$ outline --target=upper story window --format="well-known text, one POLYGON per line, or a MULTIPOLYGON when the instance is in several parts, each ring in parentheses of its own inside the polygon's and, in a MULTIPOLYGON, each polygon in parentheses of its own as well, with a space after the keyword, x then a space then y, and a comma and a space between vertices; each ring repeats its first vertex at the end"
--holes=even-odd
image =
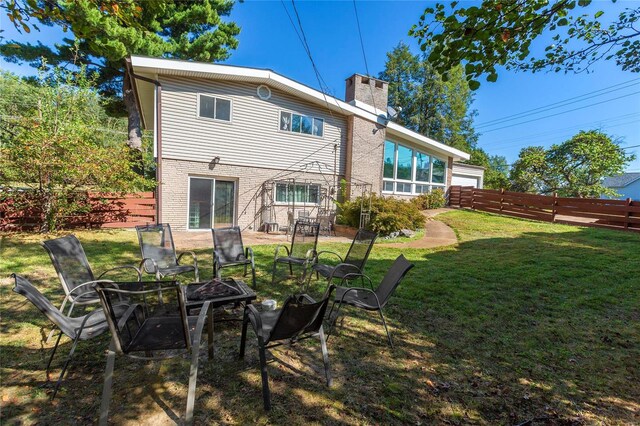
POLYGON ((208 95, 200 94, 198 104, 198 117, 230 122, 231 120, 231 113, 232 107, 231 100, 208 95))
POLYGON ((444 188, 446 180, 446 161, 419 151, 391 141, 385 141, 384 154, 383 185, 383 192, 403 194, 418 194, 426 192, 438 187, 444 188))
POLYGON ((295 184, 295 187, 292 183, 278 182, 276 185, 276 203, 285 203, 289 204, 293 203, 308 204, 320 204, 320 185, 316 184, 295 184))
POLYGON ((323 126, 324 124, 324 120, 320 118, 293 113, 289 112, 281 111, 280 116, 280 125, 279 127, 281 131, 285 131, 322 137, 324 132, 323 126))

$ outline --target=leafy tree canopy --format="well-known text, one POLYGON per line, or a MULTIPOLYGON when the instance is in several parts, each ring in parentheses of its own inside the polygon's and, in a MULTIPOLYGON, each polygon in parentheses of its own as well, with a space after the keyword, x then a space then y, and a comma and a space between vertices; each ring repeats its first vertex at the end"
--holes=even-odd
POLYGON ((483 187, 487 189, 497 189, 508 188, 510 185, 508 177, 509 168, 508 163, 505 157, 496 155, 490 156, 481 148, 476 148, 472 151, 470 160, 467 162, 470 164, 481 166, 485 168, 483 180, 483 187))
POLYGON ((477 135, 473 127, 473 121, 476 111, 471 109, 473 96, 460 68, 454 69, 448 81, 444 81, 425 58, 411 53, 407 44, 401 43, 388 53, 384 71, 378 77, 389 82, 389 105, 400 109, 395 121, 404 126, 431 138, 468 152, 474 147, 477 141, 477 135))
POLYGON ((607 176, 611 176, 622 173, 626 165, 635 159, 635 155, 627 155, 621 147, 608 136, 600 131, 593 130, 580 132, 569 140, 559 145, 553 145, 547 151, 542 147, 528 147, 521 150, 519 157, 511 169, 510 178, 512 182, 512 190, 516 191, 549 194, 556 192, 561 196, 572 197, 599 197, 603 194, 613 196, 617 195, 615 191, 602 185, 602 179, 607 176))
POLYGON ((78 75, 56 69, 50 74, 41 73, 37 82, 27 82, 9 73, 0 73, 0 130, 0 186, 26 188, 23 209, 33 208, 44 213, 43 230, 54 230, 66 216, 80 210, 86 190, 122 193, 149 188, 151 183, 132 170, 126 146, 123 142, 127 137, 121 118, 110 117, 105 113, 100 95, 93 89, 93 81, 85 77, 85 69, 78 75))
POLYGON ((640 18, 640 8, 623 10, 610 24, 603 24, 603 19, 611 19, 604 10, 598 10, 593 15, 582 13, 592 0, 516 0, 512 1, 496 0, 484 0, 481 5, 466 7, 469 3, 453 1, 449 8, 439 2, 434 8, 426 8, 418 23, 411 29, 410 34, 418 38, 423 51, 429 51, 428 59, 438 73, 443 75, 456 66, 462 64, 471 88, 475 90, 480 86, 479 79, 484 74, 487 81, 496 82, 498 75, 497 66, 504 66, 507 70, 537 71, 546 70, 572 72, 580 72, 588 69, 594 63, 600 60, 613 60, 624 70, 640 73, 640 27, 635 24, 640 18), (546 46, 544 56, 534 56, 530 50, 533 41, 545 33, 551 34, 550 43, 546 46))
POLYGON ((8 0, 0 4, 16 27, 26 32, 45 26, 58 26, 72 35, 52 48, 39 42, 35 44, 6 40, 0 43, 0 53, 10 62, 26 62, 35 67, 41 67, 43 57, 49 65, 81 64, 88 74, 97 73, 96 83, 101 93, 113 99, 110 110, 123 113, 122 100, 125 104, 129 119, 129 144, 138 149, 141 143, 140 119, 131 89, 131 83, 125 71, 125 58, 132 54, 210 62, 226 59, 238 43, 236 37, 240 30, 234 22, 222 22, 221 16, 228 16, 233 6, 233 0, 204 0, 196 2, 173 0, 140 1, 136 0, 109 1, 95 0, 52 1, 47 0, 8 0))

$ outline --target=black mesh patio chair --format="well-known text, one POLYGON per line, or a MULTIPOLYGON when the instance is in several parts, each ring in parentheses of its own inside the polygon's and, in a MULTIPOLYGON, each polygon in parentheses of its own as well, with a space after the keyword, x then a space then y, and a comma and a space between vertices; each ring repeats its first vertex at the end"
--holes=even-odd
POLYGON ((333 233, 334 236, 335 234, 334 224, 336 215, 332 213, 325 214, 318 214, 317 219, 320 226, 320 232, 322 235, 329 236, 333 233))
POLYGON ((248 325, 250 321, 257 337, 261 370, 264 408, 267 412, 271 408, 270 393, 266 360, 266 350, 275 347, 288 343, 293 344, 300 340, 316 336, 320 340, 327 386, 331 386, 332 380, 328 355, 323 328, 323 321, 331 293, 335 287, 330 285, 321 301, 315 302, 310 296, 303 294, 289 296, 284 303, 282 308, 277 310, 260 312, 251 304, 246 305, 243 323, 240 352, 240 359, 244 358, 248 325))
POLYGON ((155 274, 155 278, 159 281, 165 277, 174 277, 180 274, 194 272, 196 282, 200 282, 197 260, 195 253, 189 251, 176 255, 176 252, 172 236, 171 229, 169 224, 158 224, 156 225, 144 225, 136 226, 137 233, 142 256, 142 265, 145 272, 151 274, 155 274), (181 258, 188 253, 192 258, 194 264, 188 265, 184 265, 180 264, 181 258))
POLYGON ((272 284, 276 282, 277 266, 280 263, 288 264, 290 275, 293 275, 293 265, 302 266, 303 272, 299 283, 304 284, 307 271, 313 260, 316 255, 316 250, 319 231, 319 224, 315 223, 310 224, 305 222, 297 221, 295 224, 290 246, 280 245, 276 247, 274 258, 272 278, 272 284), (286 255, 281 255, 281 248, 285 251, 286 255))
MULTIPOLYGON (((65 374, 73 357, 79 341, 91 339, 103 334, 109 328, 102 309, 98 309, 79 317, 71 317, 66 315, 59 310, 36 288, 25 278, 15 274, 10 275, 15 281, 15 285, 13 291, 25 297, 47 317, 60 331, 46 366, 46 373, 47 381, 49 381, 50 371, 51 364, 58 347, 63 334, 70 338, 72 342, 71 348, 66 359, 51 396, 51 400, 54 399, 59 389, 65 374)), ((125 311, 126 305, 118 304, 114 306, 113 312, 115 317, 118 317, 125 311)))
MULTIPOLYGON (((335 316, 332 321, 334 327, 340 314, 340 308, 344 304, 371 311, 378 311, 380 316, 388 338, 389 345, 393 348, 393 344, 382 310, 386 305, 399 284, 408 272, 414 265, 407 260, 402 254, 394 262, 390 269, 386 273, 379 286, 374 290, 364 288, 340 286, 336 288, 335 298, 329 313, 329 319, 336 304, 338 304, 335 316)), ((351 278, 364 277, 371 285, 371 280, 367 275, 354 273, 343 277, 343 283, 351 278)))
POLYGON ((61 313, 67 303, 71 302, 67 315, 70 315, 76 305, 98 304, 99 300, 93 286, 97 280, 101 280, 106 274, 117 270, 130 269, 135 271, 137 281, 141 281, 141 272, 137 267, 130 265, 120 266, 109 269, 96 278, 90 266, 83 248, 79 240, 73 234, 59 238, 45 241, 41 243, 44 248, 48 253, 59 278, 66 296, 60 308, 61 313))
POLYGON ((103 426, 107 424, 112 391, 113 374, 116 354, 131 359, 147 361, 160 360, 187 354, 191 357, 186 413, 184 421, 190 425, 193 421, 193 415, 198 367, 200 343, 205 323, 207 324, 209 357, 213 357, 213 317, 209 302, 204 302, 198 316, 187 316, 183 290, 177 282, 136 283, 118 283, 117 287, 108 283, 98 283, 96 286, 112 337, 107 356, 99 423, 103 426), (121 315, 117 315, 118 306, 117 301, 120 297, 129 301, 128 309, 121 315), (162 297, 158 297, 158 289, 162 293, 162 297))
MULTIPOLYGON (((334 278, 341 280, 346 276, 352 274, 364 274, 364 267, 378 235, 376 232, 366 230, 361 228, 357 232, 344 259, 337 253, 330 251, 320 251, 313 260, 312 271, 316 271, 316 276, 320 275, 327 279, 330 284, 334 278), (324 254, 333 255, 339 259, 340 263, 335 265, 321 263, 320 257, 324 254)), ((307 284, 308 288, 312 275, 312 273, 308 276, 307 284)))
POLYGON ((234 227, 212 229, 212 233, 214 245, 213 256, 214 256, 213 269, 214 276, 220 278, 220 272, 222 268, 244 266, 244 277, 247 273, 247 267, 250 266, 252 274, 252 283, 255 290, 256 286, 256 279, 254 258, 252 249, 243 245, 240 227, 234 227))

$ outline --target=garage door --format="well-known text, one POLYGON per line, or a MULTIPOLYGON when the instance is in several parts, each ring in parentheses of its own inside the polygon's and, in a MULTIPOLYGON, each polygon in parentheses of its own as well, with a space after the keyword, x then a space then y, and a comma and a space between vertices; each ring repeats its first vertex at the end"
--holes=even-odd
POLYGON ((472 186, 476 188, 478 187, 478 178, 474 177, 455 175, 453 175, 452 178, 451 185, 468 186, 472 186))

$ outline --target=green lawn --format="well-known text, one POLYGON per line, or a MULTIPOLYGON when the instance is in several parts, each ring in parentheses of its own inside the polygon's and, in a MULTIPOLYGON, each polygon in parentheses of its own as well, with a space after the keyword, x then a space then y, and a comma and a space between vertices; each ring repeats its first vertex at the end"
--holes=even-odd
MULTIPOLYGON (((457 231, 459 245, 433 250, 374 247, 367 269, 376 282, 401 252, 416 264, 386 310, 397 349, 387 348, 383 329, 373 314, 349 310, 342 331, 328 340, 335 385, 330 390, 324 385, 319 347, 313 340, 272 351, 273 361, 269 364, 273 409, 269 414, 263 412, 257 351, 252 332, 245 362, 237 360, 240 329, 239 323, 216 323, 216 358, 211 362, 202 361, 195 409, 197 423, 328 424, 518 424, 534 418, 533 424, 639 424, 640 416, 640 234, 532 222, 469 211, 454 211, 437 217, 457 231)), ((44 236, 6 235, 1 238, 0 257, 2 333, 0 337, 2 378, 2 423, 93 423, 97 416, 108 336, 80 346, 69 377, 54 403, 49 402, 43 386, 46 357, 40 337, 48 332, 46 320, 29 304, 10 291, 9 272, 21 273, 30 279, 58 304, 63 295, 48 257, 38 243, 44 236)), ((150 364, 128 364, 120 359, 117 363, 111 421, 118 423, 170 424, 185 411, 188 362, 179 360, 150 364)), ((139 256, 135 233, 130 231, 76 232, 96 272, 113 265, 135 262, 139 256)), ((257 246, 259 297, 282 300, 296 289, 292 281, 269 285, 273 246, 257 246)), ((210 275, 211 254, 201 249, 198 254, 204 274, 210 275)), ((347 244, 321 246, 345 253, 347 244)), ((323 287, 318 283, 313 290, 318 294, 323 287)), ((67 341, 60 353, 70 348, 67 341)))

